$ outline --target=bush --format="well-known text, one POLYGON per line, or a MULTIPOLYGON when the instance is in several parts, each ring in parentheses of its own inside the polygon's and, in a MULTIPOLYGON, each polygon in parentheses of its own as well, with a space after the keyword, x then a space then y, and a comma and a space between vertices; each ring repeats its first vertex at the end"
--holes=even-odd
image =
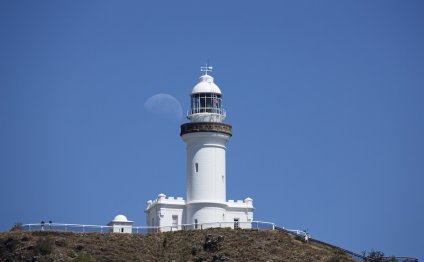
POLYGON ((45 255, 51 254, 53 250, 54 242, 51 238, 43 238, 36 241, 35 250, 38 254, 45 255))
POLYGON ((294 239, 304 243, 305 242, 305 238, 299 235, 296 235, 294 239))
POLYGON ((384 253, 380 251, 376 251, 372 249, 368 254, 367 257, 369 259, 372 261, 378 262, 383 261, 384 257, 384 253))
POLYGON ((10 237, 4 242, 4 246, 10 251, 13 252, 17 247, 19 243, 19 241, 17 239, 10 237))
POLYGON ((22 230, 22 223, 19 222, 15 224, 10 230, 12 232, 21 232, 22 230))
POLYGON ((87 254, 81 254, 79 255, 72 260, 72 261, 79 262, 86 262, 91 261, 91 256, 87 254))
POLYGON ((219 251, 222 247, 222 243, 224 239, 224 237, 222 236, 216 236, 208 235, 205 237, 205 241, 203 245, 204 250, 210 252, 214 252, 219 251))

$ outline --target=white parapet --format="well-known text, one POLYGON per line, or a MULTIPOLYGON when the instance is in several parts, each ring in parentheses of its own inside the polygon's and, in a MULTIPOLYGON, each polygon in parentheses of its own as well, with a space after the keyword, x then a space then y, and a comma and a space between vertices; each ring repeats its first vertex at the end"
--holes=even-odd
POLYGON ((235 200, 237 201, 232 200, 228 200, 227 203, 226 203, 229 208, 249 208, 253 210, 253 199, 252 199, 248 197, 244 200, 235 200))
POLYGON ((185 205, 186 202, 185 201, 182 197, 176 197, 178 198, 172 197, 168 197, 164 194, 160 193, 156 199, 147 201, 147 204, 146 211, 148 210, 157 204, 179 205, 185 205))

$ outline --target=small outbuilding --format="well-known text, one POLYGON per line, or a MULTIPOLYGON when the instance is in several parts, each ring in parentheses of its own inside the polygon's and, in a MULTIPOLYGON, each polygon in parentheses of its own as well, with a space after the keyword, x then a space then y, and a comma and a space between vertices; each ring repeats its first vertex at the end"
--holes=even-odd
POLYGON ((110 232, 115 233, 132 233, 132 231, 133 221, 129 221, 125 215, 120 214, 116 216, 115 217, 111 222, 110 222, 106 225, 110 226, 110 232))

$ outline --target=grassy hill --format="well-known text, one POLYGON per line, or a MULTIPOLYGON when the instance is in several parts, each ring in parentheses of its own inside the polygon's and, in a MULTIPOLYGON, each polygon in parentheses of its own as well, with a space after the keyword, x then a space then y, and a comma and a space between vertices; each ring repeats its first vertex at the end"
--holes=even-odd
POLYGON ((160 233, 144 235, 140 234, 84 233, 77 233, 53 231, 13 232, 0 233, 0 261, 330 261, 355 261, 348 256, 338 251, 316 243, 305 244, 283 232, 273 231, 235 230, 218 228, 202 230, 160 233))

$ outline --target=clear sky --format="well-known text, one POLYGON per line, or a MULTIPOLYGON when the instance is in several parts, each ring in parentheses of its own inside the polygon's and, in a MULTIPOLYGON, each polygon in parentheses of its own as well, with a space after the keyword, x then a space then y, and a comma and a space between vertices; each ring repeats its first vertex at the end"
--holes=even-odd
POLYGON ((185 145, 179 137, 179 125, 187 121, 182 117, 178 102, 182 105, 184 116, 189 104, 189 93, 200 75, 200 66, 209 60, 214 67, 212 74, 223 92, 228 116, 227 123, 233 125, 234 134, 227 148, 227 199, 254 198, 255 220, 270 221, 289 228, 309 229, 312 237, 335 244, 356 252, 373 249, 381 250, 387 255, 410 256, 424 259, 423 237, 424 205, 424 1, 418 1, 154 1, 22 1, 2 0, 0 4, 0 191, 1 206, 0 231, 8 230, 15 222, 32 223, 47 220, 68 223, 105 224, 121 212, 138 225, 145 225, 144 207, 161 192, 171 196, 185 196, 185 145), (147 100, 157 94, 165 94, 151 103, 147 100))

